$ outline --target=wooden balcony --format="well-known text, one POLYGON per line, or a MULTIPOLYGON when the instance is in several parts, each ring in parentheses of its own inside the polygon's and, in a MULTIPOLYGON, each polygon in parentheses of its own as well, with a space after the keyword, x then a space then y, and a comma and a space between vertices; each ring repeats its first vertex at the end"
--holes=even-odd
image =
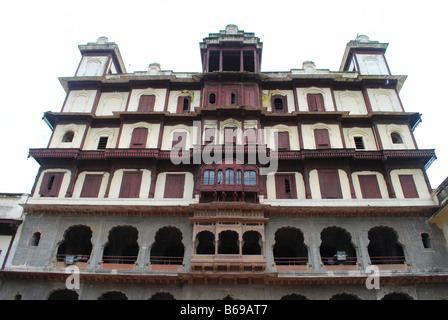
POLYGON ((245 271, 256 272, 260 272, 265 271, 266 265, 266 258, 262 255, 252 255, 230 254, 205 255, 194 254, 190 262, 192 271, 231 272, 241 272, 245 271))

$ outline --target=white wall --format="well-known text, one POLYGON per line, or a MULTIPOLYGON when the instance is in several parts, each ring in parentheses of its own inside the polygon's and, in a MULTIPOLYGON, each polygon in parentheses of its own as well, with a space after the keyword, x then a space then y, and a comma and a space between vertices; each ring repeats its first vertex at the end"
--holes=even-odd
POLYGON ((49 148, 80 148, 82 141, 83 136, 85 131, 87 127, 86 125, 68 124, 66 125, 57 125, 54 130, 50 144, 49 148), (63 142, 62 140, 66 132, 73 131, 74 133, 72 142, 63 142))
POLYGON ((389 195, 386 182, 383 176, 380 172, 370 171, 358 171, 360 172, 356 172, 352 173, 352 179, 355 192, 357 200, 358 199, 363 199, 362 193, 358 177, 361 175, 376 175, 378 183, 379 188, 381 193, 382 199, 388 199, 389 195))
MULTIPOLYGON (((310 185, 312 199, 322 199, 318 174, 318 171, 319 170, 315 169, 310 171, 310 177, 309 181, 310 185)), ((351 199, 351 194, 349 182, 348 177, 345 171, 341 169, 338 169, 338 171, 340 183, 342 194, 342 198, 345 199, 351 199)))
POLYGON ((109 57, 105 56, 93 57, 95 56, 84 56, 81 61, 79 67, 77 71, 76 76, 103 76, 104 72, 109 59, 109 57))
POLYGON ((126 106, 129 93, 127 92, 106 92, 102 93, 96 110, 96 115, 101 116, 106 116, 113 115, 113 112, 119 112, 125 111, 126 106))
POLYGON ((166 96, 166 89, 145 88, 147 89, 133 89, 129 100, 128 111, 137 111, 139 102, 142 95, 154 95, 155 99, 154 112, 163 112, 165 104, 166 96))
MULTIPOLYGON (((193 198, 193 193, 194 183, 193 174, 189 172, 161 172, 157 177, 154 195, 154 199, 164 199, 165 183, 166 179, 166 175, 170 173, 185 174, 185 181, 183 199, 177 199, 178 201, 183 200, 189 200, 193 198)), ((176 199, 170 199, 171 205, 176 205, 176 199)))
POLYGON ((97 150, 98 142, 100 137, 104 136, 108 136, 108 140, 106 148, 115 148, 116 146, 119 130, 119 128, 89 128, 83 149, 84 150, 97 150))
POLYGON ((344 90, 346 91, 334 91, 336 106, 338 111, 349 111, 349 115, 356 114, 367 114, 367 109, 362 92, 360 91, 344 90))
POLYGON ((391 171, 391 178, 393 187, 395 191, 396 197, 399 199, 405 199, 403 193, 400 181, 398 175, 412 175, 418 194, 420 199, 430 199, 431 197, 426 184, 423 172, 419 169, 397 169, 391 171))
MULTIPOLYGON (((286 173, 287 174, 294 174, 295 178, 296 187, 297 199, 280 199, 282 202, 295 201, 298 199, 304 199, 306 198, 305 186, 302 174, 297 172, 281 172, 282 174, 286 173)), ((266 178, 267 198, 271 200, 276 199, 276 188, 275 173, 269 173, 266 178)))
POLYGON ((163 132, 162 142, 161 149, 164 150, 171 150, 172 146, 172 143, 173 135, 175 131, 182 132, 186 132, 187 134, 186 148, 189 149, 189 148, 193 148, 193 145, 196 141, 196 134, 193 133, 193 127, 191 127, 184 125, 176 125, 174 126, 165 126, 163 132))
POLYGON ((265 127, 264 135, 267 146, 269 148, 272 150, 276 150, 275 146, 275 132, 279 132, 285 131, 289 133, 290 150, 300 150, 300 145, 298 135, 298 130, 297 126, 289 126, 281 124, 279 124, 272 127, 265 127))
POLYGON ((362 54, 355 54, 356 58, 358 62, 359 67, 359 71, 361 75, 390 75, 384 58, 382 55, 362 54))
POLYGON ((383 147, 385 150, 396 149, 416 149, 416 147, 413 140, 411 131, 407 125, 389 124, 378 124, 378 130, 383 147), (392 144, 391 133, 398 132, 402 138, 403 144, 392 144))
POLYGON ((85 178, 87 174, 94 174, 103 175, 103 176, 98 196, 98 198, 104 198, 104 197, 106 190, 109 177, 109 173, 108 172, 96 171, 84 171, 79 174, 74 187, 72 198, 79 198, 83 187, 85 178))
POLYGON ((160 124, 152 124, 145 122, 140 122, 132 124, 125 124, 123 125, 121 134, 118 148, 130 148, 130 144, 132 136, 133 130, 136 128, 143 127, 148 129, 148 135, 146 145, 144 148, 157 148, 158 144, 158 140, 160 128, 160 124))
POLYGON ((302 134, 304 149, 316 149, 316 146, 314 136, 314 129, 327 129, 329 133, 331 148, 343 148, 343 147, 339 125, 335 124, 330 124, 318 123, 313 125, 305 124, 301 125, 302 134))
POLYGON ((44 170, 40 175, 37 182, 36 187, 32 196, 32 197, 36 198, 40 198, 41 197, 39 193, 41 184, 45 173, 50 172, 64 172, 64 174, 62 182, 60 188, 59 193, 57 198, 64 198, 68 188, 70 181, 71 177, 71 173, 69 170, 65 169, 59 169, 56 168, 52 169, 44 170))
MULTIPOLYGON (((151 171, 146 169, 139 170, 135 169, 120 169, 115 171, 112 179, 108 198, 119 198, 120 191, 123 177, 123 172, 128 171, 142 171, 142 180, 140 188, 139 198, 148 198, 151 180, 151 171)), ((104 177, 103 180, 104 182, 104 177)))
POLYGON ((355 137, 359 137, 359 136, 363 137, 364 146, 366 151, 373 150, 378 150, 376 143, 374 134, 372 128, 358 127, 354 127, 352 128, 343 128, 343 133, 347 149, 348 148, 355 148, 354 136, 355 137))
POLYGON ((391 89, 375 89, 369 88, 367 91, 371 106, 373 111, 384 112, 403 112, 398 96, 395 90, 391 89))
MULTIPOLYGON (((167 111, 171 113, 177 113, 177 108, 178 100, 179 96, 183 93, 185 93, 185 91, 180 91, 172 90, 171 92, 170 90, 168 105, 167 111)), ((190 108, 190 112, 193 112, 195 107, 199 107, 200 105, 201 91, 199 90, 195 90, 197 91, 188 91, 191 97, 190 108)))
POLYGON ((332 94, 330 88, 310 87, 308 88, 297 88, 297 96, 299 108, 299 111, 309 111, 309 108, 307 98, 307 94, 322 94, 325 106, 325 111, 336 111, 334 105, 332 94))
POLYGON ((74 113, 78 112, 83 113, 88 113, 92 112, 92 110, 96 95, 97 90, 71 90, 68 95, 62 112, 70 112, 74 113))
POLYGON ((292 90, 262 90, 262 106, 268 109, 266 110, 272 112, 272 103, 271 98, 273 95, 277 95, 286 96, 288 111, 288 113, 295 112, 295 109, 294 94, 292 90))

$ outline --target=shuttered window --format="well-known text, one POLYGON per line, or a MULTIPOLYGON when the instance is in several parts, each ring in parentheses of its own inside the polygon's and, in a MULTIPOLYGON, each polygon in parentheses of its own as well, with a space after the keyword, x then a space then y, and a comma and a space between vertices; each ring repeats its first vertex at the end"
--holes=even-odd
POLYGON ((322 199, 338 199, 342 198, 342 192, 340 184, 339 175, 337 170, 319 170, 318 172, 321 195, 322 199))
POLYGON ((177 113, 188 113, 190 108, 190 97, 188 96, 181 96, 178 98, 177 113))
POLYGON ((277 174, 275 175, 276 187, 276 198, 279 199, 297 199, 296 186, 294 174, 277 174))
POLYGON ((83 186, 81 192, 80 197, 93 198, 97 198, 99 194, 100 189, 103 176, 102 174, 87 174, 85 177, 83 186))
POLYGON ((399 175, 399 179, 403 192, 404 197, 407 198, 417 198, 419 197, 418 192, 416 188, 414 180, 412 175, 399 175))
POLYGON ((235 145, 236 143, 237 137, 237 133, 236 128, 231 128, 229 127, 224 129, 224 143, 227 144, 231 144, 235 145))
POLYGON ((135 128, 133 131, 131 139, 130 147, 133 148, 145 148, 146 146, 147 138, 148 134, 148 130, 149 129, 141 127, 143 128, 135 128))
POLYGON ((172 148, 174 148, 175 147, 179 149, 185 149, 186 146, 187 134, 186 132, 175 132, 173 133, 172 148))
POLYGON ((64 174, 64 172, 48 172, 44 174, 41 184, 39 194, 44 197, 58 197, 63 178, 64 174))
POLYGON ((205 128, 204 135, 204 143, 207 144, 213 143, 215 139, 215 129, 213 128, 205 128))
POLYGON ((360 185, 362 196, 365 199, 369 199, 382 198, 378 182, 377 177, 376 175, 359 175, 358 177, 360 185))
POLYGON ((327 149, 331 147, 330 142, 329 134, 327 129, 315 129, 314 132, 315 139, 316 145, 316 149, 327 149))
POLYGON ((250 128, 245 130, 245 143, 253 145, 257 143, 257 130, 254 128, 250 128))
POLYGON ((142 95, 140 98, 139 102, 138 109, 137 111, 142 112, 150 112, 154 111, 155 100, 155 96, 153 95, 142 95))
POLYGON ((286 113, 288 109, 287 107, 287 103, 286 96, 276 95, 275 95, 271 97, 272 112, 277 113, 286 113))
POLYGON ((167 174, 166 177, 165 185, 164 198, 183 198, 184 189, 185 175, 186 174, 167 174))
POLYGON ((289 150, 290 148, 289 132, 281 132, 277 131, 279 132, 275 132, 275 136, 276 150, 289 150))
POLYGON ((325 107, 323 98, 322 94, 307 94, 307 99, 309 111, 325 111, 325 107))
POLYGON ((130 171, 126 172, 123 172, 123 176, 119 197, 122 198, 137 198, 139 197, 142 178, 142 172, 140 171, 130 171))

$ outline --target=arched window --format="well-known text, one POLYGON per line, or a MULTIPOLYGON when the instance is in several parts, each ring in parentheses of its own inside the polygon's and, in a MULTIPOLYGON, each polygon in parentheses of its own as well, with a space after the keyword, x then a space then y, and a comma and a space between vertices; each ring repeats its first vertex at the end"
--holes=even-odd
POLYGON ((262 252, 261 245, 262 247, 261 241, 262 241, 260 233, 256 231, 246 231, 243 235, 243 239, 242 254, 245 255, 258 255, 262 254, 262 252))
POLYGON ((65 260, 70 256, 74 257, 70 260, 73 262, 86 262, 89 260, 92 248, 91 238, 92 236, 92 232, 90 228, 86 226, 82 225, 73 226, 66 230, 63 241, 59 245, 57 253, 57 261, 69 261, 65 260))
POLYGON ((31 238, 30 237, 29 245, 32 246, 38 246, 41 238, 41 233, 39 232, 34 232, 31 238))
POLYGON ((178 229, 174 227, 169 226, 163 227, 158 230, 155 236, 155 241, 151 249, 151 255, 150 260, 151 264, 163 264, 182 265, 183 261, 184 251, 184 246, 182 242, 182 232, 178 229))
POLYGON ((123 292, 117 291, 109 291, 100 296, 98 300, 128 300, 128 298, 123 292))
POLYGON ((62 139, 62 143, 63 142, 69 143, 73 141, 74 136, 74 132, 72 131, 67 131, 64 135, 62 139))
POLYGON ((242 182, 242 172, 241 170, 237 170, 236 173, 236 184, 241 184, 242 182))
POLYGON ((351 241, 351 235, 345 230, 341 228, 337 227, 329 227, 324 229, 321 233, 321 237, 322 243, 320 247, 320 252, 322 261, 324 265, 337 265, 341 264, 346 265, 353 265, 357 262, 355 249, 351 241))
POLYGON ((196 236, 196 254, 214 254, 215 252, 215 237, 213 233, 209 231, 200 231, 196 236))
POLYGON ((380 227, 375 227, 369 230, 368 235, 370 241, 368 246, 368 250, 370 258, 372 264, 404 264, 405 262, 404 252, 402 246, 398 242, 398 237, 395 230, 393 228, 382 226, 378 226, 380 227))
POLYGON ((78 293, 75 291, 67 289, 58 289, 51 292, 48 298, 48 300, 78 300, 78 293))
POLYGON ((103 254, 103 263, 124 264, 134 264, 137 259, 139 248, 137 241, 138 236, 138 232, 136 228, 131 226, 119 226, 113 228, 109 233, 107 245, 105 246, 103 254))
POLYGON ((232 169, 226 169, 225 172, 225 184, 234 184, 234 170, 232 169))
POLYGON ((256 185, 256 172, 252 170, 248 170, 244 172, 244 184, 247 185, 256 185))
POLYGON ((175 300, 174 296, 171 293, 162 291, 154 294, 148 299, 151 300, 175 300))
POLYGON ((218 253, 219 254, 239 254, 239 246, 238 233, 234 231, 226 230, 227 231, 223 231, 219 234, 218 253))
POLYGON ((284 227, 277 230, 275 234, 275 243, 273 249, 274 260, 277 265, 305 265, 308 261, 308 250, 304 242, 304 238, 303 234, 300 229, 295 228, 291 227, 284 227))
POLYGON ((403 144, 403 140, 401 136, 398 132, 392 132, 390 136, 391 136, 392 143, 395 144, 403 144))
POLYGON ((214 185, 215 183, 215 171, 213 170, 205 170, 203 176, 203 184, 206 185, 214 185))

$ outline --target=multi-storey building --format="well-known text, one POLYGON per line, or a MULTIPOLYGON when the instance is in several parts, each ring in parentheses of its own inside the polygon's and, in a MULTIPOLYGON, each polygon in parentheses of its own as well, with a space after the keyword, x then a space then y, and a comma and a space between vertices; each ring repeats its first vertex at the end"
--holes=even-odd
POLYGON ((311 60, 304 62, 302 68, 281 72, 261 72, 263 43, 254 35, 229 24, 224 30, 204 38, 200 45, 202 72, 180 73, 162 70, 156 62, 142 72, 127 73, 117 45, 102 36, 97 42, 79 46, 82 57, 74 76, 59 78, 67 94, 60 112, 46 112, 44 118, 53 132, 47 148, 30 150, 30 155, 41 165, 31 195, 24 207, 26 218, 14 257, 3 275, 2 298, 44 299, 65 298, 90 299, 124 298, 135 299, 165 298, 184 299, 324 299, 355 298, 377 300, 385 298, 433 299, 448 296, 447 275, 448 254, 442 231, 427 221, 437 208, 425 170, 435 158, 434 150, 419 150, 412 132, 421 120, 419 112, 406 112, 398 95, 407 77, 392 74, 385 57, 387 46, 362 35, 347 44, 339 71, 319 70, 311 60), (67 266, 80 270, 80 288, 66 288, 67 266), (40 240, 37 245, 31 240, 37 233, 40 240))

